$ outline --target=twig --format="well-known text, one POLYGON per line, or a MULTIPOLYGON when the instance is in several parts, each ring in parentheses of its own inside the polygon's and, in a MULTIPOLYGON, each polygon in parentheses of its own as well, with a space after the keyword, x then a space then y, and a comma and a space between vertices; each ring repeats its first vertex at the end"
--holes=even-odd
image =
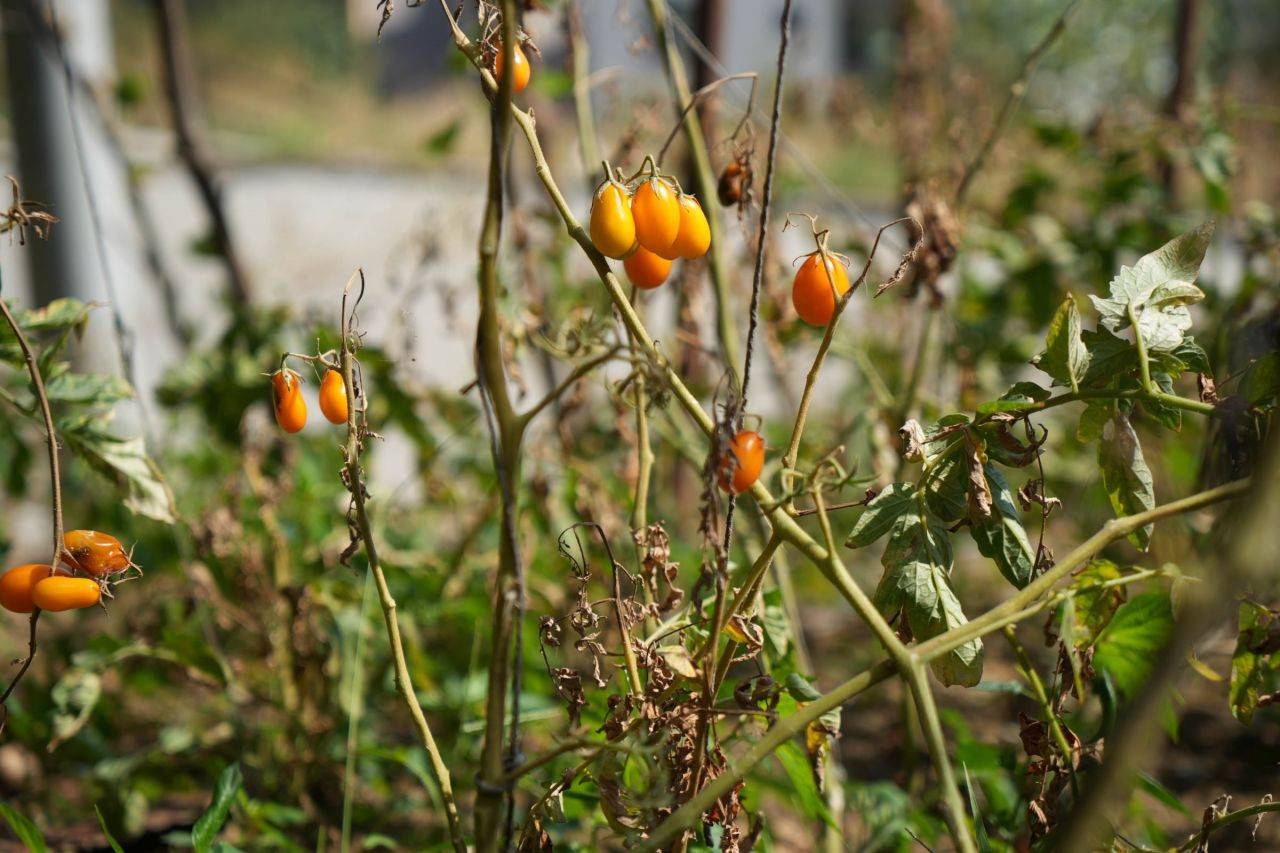
POLYGON ((362 269, 348 281, 343 293, 341 325, 341 366, 348 407, 347 434, 344 450, 344 480, 351 494, 351 513, 378 592, 392 656, 395 686, 405 703, 429 757, 444 803, 453 849, 459 853, 466 853, 467 848, 448 768, 439 750, 416 694, 407 665, 397 617, 397 605, 390 591, 377 552, 365 504, 367 495, 361 468, 361 448, 366 434, 360 402, 363 398, 363 388, 356 386, 354 346, 358 345, 355 329, 350 328, 347 299, 351 287, 358 275, 363 293, 364 277, 362 269))
POLYGON ((192 73, 182 0, 152 0, 157 17, 159 41, 165 67, 165 82, 167 99, 177 140, 178 153, 197 188, 210 220, 214 244, 226 270, 234 309, 250 304, 252 294, 248 280, 232 240, 221 189, 216 181, 197 128, 192 90, 192 73))
POLYGON ((600 159, 588 80, 590 69, 590 48, 584 33, 580 4, 583 0, 568 0, 565 4, 566 26, 569 48, 568 56, 573 82, 573 92, 578 139, 583 162, 583 170, 590 182, 595 165, 600 159))
POLYGON ((660 149, 656 158, 658 162, 662 162, 669 147, 681 129, 686 116, 699 101, 726 83, 741 79, 751 79, 752 83, 747 106, 735 134, 749 121, 754 108, 754 102, 758 77, 757 72, 743 72, 722 77, 713 81, 702 87, 693 93, 688 103, 680 114, 675 125, 660 149))
POLYGON ((1070 15, 1077 5, 1078 0, 1070 0, 1048 32, 1025 58, 1019 75, 1010 86, 1008 95, 977 153, 965 168, 955 194, 955 207, 961 206, 972 181, 984 164, 998 138, 1003 131, 1008 119, 1025 95, 1028 82, 1037 65, 1065 29, 1070 15))

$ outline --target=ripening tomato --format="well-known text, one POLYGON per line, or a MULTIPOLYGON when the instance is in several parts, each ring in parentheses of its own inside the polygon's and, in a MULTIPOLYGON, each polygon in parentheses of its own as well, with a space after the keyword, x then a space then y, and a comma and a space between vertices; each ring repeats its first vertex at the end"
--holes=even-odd
POLYGON ((700 204, 694 196, 681 193, 678 197, 680 216, 678 232, 672 247, 673 252, 680 257, 688 259, 695 259, 705 254, 710 246, 711 236, 708 220, 700 204))
POLYGON ((664 283, 668 277, 672 267, 672 261, 661 257, 641 246, 623 262, 624 268, 630 281, 640 289, 653 289, 664 283))
POLYGON ((307 416, 306 405, 300 389, 301 378, 296 372, 288 369, 281 369, 272 375, 273 404, 276 418, 282 429, 289 433, 296 433, 305 426, 307 416))
POLYGON ((104 578, 124 571, 134 565, 130 557, 118 539, 105 533, 93 530, 71 530, 64 535, 64 547, 62 558, 73 567, 96 578, 104 578))
POLYGON ((718 199, 723 206, 730 207, 739 204, 750 185, 752 177, 750 166, 736 160, 727 164, 721 173, 718 181, 717 192, 718 199))
POLYGON ((330 368, 326 373, 322 381, 319 394, 319 400, 321 411, 330 422, 336 424, 346 424, 348 416, 348 404, 346 390, 342 374, 338 371, 330 368))
POLYGON ((590 219, 590 236, 597 249, 607 257, 618 259, 626 258, 637 246, 635 221, 632 213, 630 196, 624 185, 610 179, 601 183, 594 194, 590 219))
POLYGON ((0 576, 0 607, 15 613, 31 613, 35 607, 33 599, 33 590, 38 583, 50 577, 55 572, 51 566, 39 564, 27 564, 10 569, 0 576))
POLYGON ((655 176, 642 181, 632 197, 631 209, 635 222, 636 238, 641 246, 662 257, 672 259, 679 255, 673 251, 673 245, 679 232, 681 213, 675 190, 666 179, 655 176))
POLYGON ((765 450, 763 437, 759 433, 749 430, 741 430, 735 435, 721 460, 719 468, 719 484, 721 488, 734 494, 739 494, 750 489, 759 477, 764 464, 765 450), (732 467, 732 478, 730 482, 730 471, 732 467))
MULTIPOLYGON (((531 67, 525 54, 518 42, 513 49, 513 70, 512 79, 513 91, 517 93, 521 92, 528 86, 531 76, 531 67)), ((497 51, 494 64, 494 74, 500 83, 504 67, 503 60, 503 45, 499 42, 494 45, 497 51)))
POLYGON ((838 297, 843 295, 850 287, 844 266, 835 255, 828 255, 824 269, 821 252, 815 252, 808 256, 797 272, 793 284, 793 304, 798 314, 805 322, 815 326, 825 326, 830 323, 834 314, 838 297))
POLYGON ((59 576, 55 575, 41 580, 35 585, 32 595, 35 605, 43 610, 54 612, 91 607, 99 602, 102 590, 99 582, 90 578, 59 576))

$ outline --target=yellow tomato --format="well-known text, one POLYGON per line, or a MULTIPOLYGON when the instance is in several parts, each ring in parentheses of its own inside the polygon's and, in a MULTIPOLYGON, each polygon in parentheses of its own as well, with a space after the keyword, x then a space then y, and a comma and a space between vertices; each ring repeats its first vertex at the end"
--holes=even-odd
POLYGON ((678 200, 680 214, 678 232, 671 249, 677 256, 689 259, 695 259, 705 254, 710 246, 711 237, 709 223, 704 212, 696 198, 692 195, 680 194, 678 200))
POLYGON ((597 249, 608 258, 623 259, 636 248, 636 227, 631 208, 629 195, 625 186, 613 180, 606 180, 596 190, 593 200, 590 219, 590 236, 597 249))

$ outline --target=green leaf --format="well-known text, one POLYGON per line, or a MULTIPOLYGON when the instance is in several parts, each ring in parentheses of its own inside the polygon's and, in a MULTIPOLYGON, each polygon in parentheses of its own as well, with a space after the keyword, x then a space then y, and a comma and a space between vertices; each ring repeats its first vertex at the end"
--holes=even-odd
POLYGON ((1158 590, 1138 595, 1118 608, 1111 620, 1098 637, 1094 657, 1095 667, 1109 674, 1119 692, 1131 699, 1147 678, 1154 660, 1172 633, 1173 619, 1169 596, 1166 591, 1158 590))
POLYGON ((94 810, 103 833, 113 853, 125 853, 120 845, 116 840, 108 828, 105 820, 99 808, 95 802, 94 810))
POLYGON ((965 460, 959 453, 952 453, 930 470, 924 483, 924 497, 930 511, 945 521, 955 521, 965 516, 968 512, 967 471, 965 460))
POLYGON ((967 765, 962 765, 965 776, 965 781, 976 841, 980 853, 991 853, 992 848, 985 824, 982 817, 982 812, 979 808, 977 798, 967 765))
MULTIPOLYGON (((1182 422, 1181 410, 1167 404, 1154 400, 1143 398, 1141 404, 1144 410, 1160 423, 1175 431, 1180 431, 1182 422)), ((1153 381, 1162 392, 1169 394, 1174 394, 1173 381, 1169 374, 1162 372, 1157 372, 1152 374, 1153 381)))
POLYGON ((1100 587, 1103 583, 1120 578, 1123 574, 1119 566, 1110 560, 1094 558, 1075 577, 1071 588, 1075 593, 1072 599, 1072 631, 1073 647, 1078 649, 1092 645, 1126 598, 1122 586, 1100 587))
POLYGON ((1081 414, 1077 428, 1077 439, 1083 443, 1088 443, 1098 439, 1102 436, 1105 426, 1113 416, 1116 409, 1115 400, 1105 399, 1095 399, 1089 401, 1081 414))
POLYGON ((1051 398, 1051 393, 1047 390, 1033 382, 1021 381, 1010 387, 998 400, 981 404, 976 411, 980 415, 984 415, 1002 412, 1015 412, 1031 410, 1036 408, 1038 402, 1051 398))
POLYGON ((124 439, 108 433, 97 427, 94 421, 79 419, 59 423, 59 434, 69 448, 87 462, 92 468, 112 481, 123 497, 124 505, 134 513, 166 523, 175 523, 177 514, 173 495, 158 468, 148 455, 142 437, 124 439))
POLYGON ((1212 374, 1207 355, 1192 336, 1187 336, 1175 349, 1169 352, 1150 353, 1153 368, 1166 372, 1175 378, 1187 371, 1206 374, 1212 374))
POLYGON ((1175 794, 1153 777, 1140 770, 1137 775, 1139 787, 1162 804, 1188 818, 1192 817, 1191 813, 1175 794))
POLYGON ((970 532, 981 553, 995 562, 1001 573, 1011 584, 1020 589, 1029 583, 1034 570, 1035 554, 1021 522, 1011 489, 1000 471, 993 465, 987 464, 984 469, 992 498, 992 512, 990 518, 970 527, 970 532))
MULTIPOLYGON (((1104 426, 1097 454, 1107 494, 1116 515, 1122 517, 1151 509, 1155 504, 1152 475, 1145 461, 1137 435, 1131 424, 1127 413, 1117 410, 1104 426)), ((1152 525, 1148 524, 1133 533, 1129 537, 1137 547, 1145 550, 1149 542, 1152 525)))
POLYGON ((46 376, 46 392, 51 402, 61 402, 103 406, 134 397, 134 391, 127 381, 118 376, 101 374, 88 374, 64 371, 50 378, 46 376))
POLYGON ((216 837, 226 821, 230 808, 235 796, 242 786, 243 778, 238 763, 233 763, 224 769, 218 780, 210 806, 196 822, 192 830, 192 844, 199 853, 204 853, 210 849, 216 837))
POLYGON ((1280 615, 1246 599, 1240 604, 1238 639, 1233 655, 1229 693, 1229 701, 1232 714, 1242 723, 1249 724, 1261 697, 1276 690, 1276 668, 1271 659, 1276 649, 1280 649, 1280 615))
POLYGON ((0 800, 0 817, 4 818, 20 842, 26 846, 27 850, 36 853, 45 853, 47 847, 40 831, 31 821, 4 802, 0 800))
POLYGON ((1107 387, 1118 377, 1130 374, 1138 368, 1137 350, 1134 344, 1110 333, 1104 328, 1100 327, 1094 331, 1083 331, 1082 340, 1090 354, 1089 365, 1082 384, 1087 386, 1107 387))
POLYGON ((1033 364, 1048 374, 1057 382, 1077 390, 1087 371, 1090 355, 1082 340, 1081 319, 1073 297, 1069 295, 1052 320, 1046 339, 1046 350, 1031 360, 1033 364))
POLYGON ((1248 369, 1240 384, 1240 393, 1253 405, 1265 405, 1275 402, 1280 395, 1280 353, 1272 351, 1256 360, 1248 369))
MULTIPOLYGON (((882 559, 885 571, 875 594, 875 602, 888 619, 900 610, 905 612, 908 625, 916 640, 926 640, 965 624, 967 620, 949 582, 949 572, 953 563, 953 552, 946 530, 941 521, 931 514, 902 515, 895 523, 882 559)), ((946 685, 974 686, 982 679, 983 647, 980 640, 974 639, 930 663, 935 675, 946 685)))
POLYGON ((809 819, 820 818, 829 822, 830 816, 825 804, 820 796, 814 779, 810 770, 808 759, 802 750, 792 741, 787 741, 773 753, 787 774, 793 792, 797 797, 802 810, 809 819))
POLYGON ((1129 311, 1136 317, 1138 328, 1149 351, 1167 351, 1177 348, 1192 323, 1188 306, 1203 299, 1205 294, 1193 284, 1213 233, 1213 225, 1211 221, 1195 231, 1177 237, 1156 251, 1144 256, 1132 267, 1124 266, 1110 284, 1110 298, 1091 297, 1104 325, 1115 332, 1130 326, 1129 311))
POLYGON ((845 542, 848 548, 858 548, 867 546, 888 532, 899 516, 916 506, 915 484, 903 482, 890 484, 880 491, 872 501, 868 503, 845 542))

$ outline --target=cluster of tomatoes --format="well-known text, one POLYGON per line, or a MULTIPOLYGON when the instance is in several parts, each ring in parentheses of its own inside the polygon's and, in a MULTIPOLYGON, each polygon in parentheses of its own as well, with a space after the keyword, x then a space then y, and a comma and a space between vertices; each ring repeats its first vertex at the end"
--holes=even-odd
POLYGON ((666 281, 676 258, 695 259, 705 254, 710 246, 710 226, 701 205, 694 196, 684 193, 671 178, 657 174, 651 158, 647 158, 648 173, 636 182, 616 180, 605 163, 607 177, 594 192, 590 217, 590 236, 597 249, 605 256, 622 260, 628 279, 639 289, 654 289, 666 281))
POLYGON ((118 576, 131 568, 138 569, 118 539, 107 534, 92 530, 71 530, 64 535, 60 564, 57 568, 46 564, 28 564, 9 569, 0 578, 0 607, 16 613, 30 613, 37 609, 56 612, 90 607, 99 603, 104 592, 110 597, 109 586, 118 576))
MULTIPOLYGON (((301 391, 301 376, 289 368, 282 368, 271 375, 273 406, 277 422, 287 433, 296 433, 305 427, 307 417, 307 407, 301 391)), ((327 420, 334 424, 346 424, 348 417, 348 403, 346 390, 342 374, 334 368, 328 368, 322 380, 319 393, 320 409, 327 420)))

